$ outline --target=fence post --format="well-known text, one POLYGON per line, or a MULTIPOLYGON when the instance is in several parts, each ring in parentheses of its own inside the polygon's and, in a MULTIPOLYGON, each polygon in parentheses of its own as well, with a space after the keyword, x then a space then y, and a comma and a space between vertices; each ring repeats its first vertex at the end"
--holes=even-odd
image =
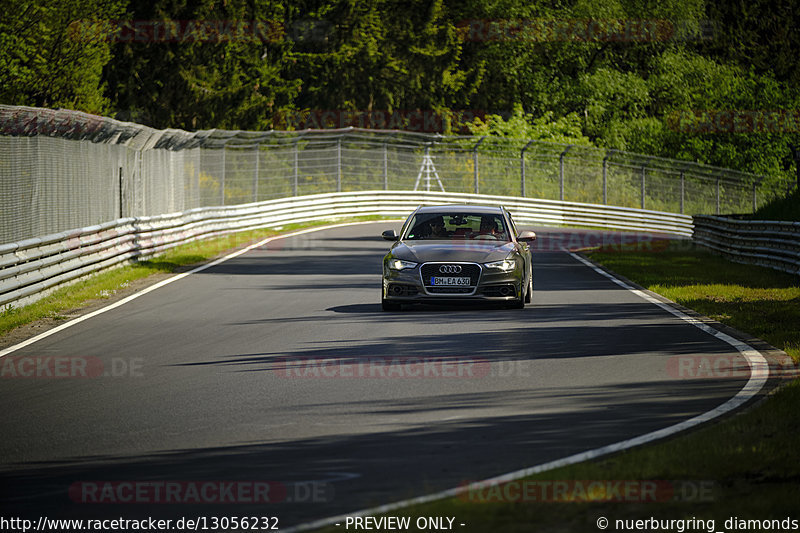
POLYGON ((645 210, 645 204, 646 184, 645 185, 646 178, 646 167, 642 165, 641 176, 641 208, 645 210))
POLYGON ((430 166, 427 165, 430 160, 429 151, 430 144, 426 144, 425 149, 424 162, 426 163, 425 170, 425 191, 430 193, 430 170, 431 172, 430 166))
POLYGON ((530 140, 521 150, 521 195, 523 198, 526 197, 526 180, 525 157, 525 152, 531 144, 535 142, 534 140, 530 140))
POLYGON ((119 195, 119 218, 124 218, 123 209, 123 169, 120 165, 118 173, 119 195))
POLYGON ((136 216, 141 216, 145 214, 144 197, 144 187, 145 187, 143 175, 143 157, 141 148, 135 151, 135 174, 133 190, 135 197, 135 205, 134 212, 136 216))
POLYGON ((257 202, 258 200, 258 190, 259 174, 260 152, 260 144, 257 143, 255 149, 255 156, 256 160, 255 162, 254 185, 254 201, 257 202))
POLYGON ((720 213, 720 179, 718 176, 716 179, 716 214, 719 215, 720 213))
POLYGON ((754 214, 757 210, 757 188, 758 182, 754 182, 753 185, 753 197, 752 195, 753 203, 753 212, 754 214))
POLYGON ((612 157, 615 150, 609 150, 603 160, 602 175, 603 204, 603 205, 607 205, 607 178, 608 160, 612 157))
POLYGON ((684 208, 685 190, 685 175, 684 171, 681 171, 680 176, 680 214, 684 214, 685 206, 684 208))
POLYGON ((384 190, 388 190, 388 148, 387 143, 383 143, 383 172, 384 190))
POLYGON ((486 136, 482 136, 475 145, 473 149, 473 155, 474 177, 474 190, 475 194, 479 194, 479 184, 478 161, 478 154, 477 150, 481 143, 485 140, 486 136))
POLYGON ((564 201, 565 194, 564 185, 564 158, 567 153, 572 147, 572 145, 568 145, 566 149, 560 154, 559 159, 559 171, 560 193, 560 200, 564 201))
POLYGON ((299 170, 298 149, 299 137, 296 137, 293 144, 294 151, 293 152, 294 161, 293 170, 293 195, 296 196, 298 195, 298 180, 299 170))
POLYGON ((223 144, 222 151, 222 170, 220 187, 221 189, 221 205, 225 206, 225 194, 226 164, 226 144, 223 144))
POLYGON ((341 186, 342 170, 342 162, 341 141, 341 137, 337 137, 337 192, 341 192, 342 188, 341 186))

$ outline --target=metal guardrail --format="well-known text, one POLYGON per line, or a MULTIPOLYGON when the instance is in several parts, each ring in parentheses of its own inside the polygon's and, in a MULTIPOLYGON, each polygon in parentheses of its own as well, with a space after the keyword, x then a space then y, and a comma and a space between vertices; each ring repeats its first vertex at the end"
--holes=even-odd
POLYGON ((433 205, 446 203, 469 204, 503 204, 510 210, 520 225, 572 226, 674 234, 689 237, 692 233, 692 217, 678 214, 619 207, 510 197, 453 193, 401 191, 365 191, 361 192, 320 194, 225 207, 198 208, 179 213, 149 217, 122 218, 107 223, 0 246, 0 308, 31 303, 57 288, 86 276, 126 262, 151 256, 183 243, 243 230, 281 226, 285 224, 361 216, 380 216, 405 217, 420 204, 433 205))
POLYGON ((720 253, 732 261, 763 266, 794 274, 800 274, 800 222, 762 221, 753 221, 703 215, 694 217, 694 241, 703 246, 720 253))

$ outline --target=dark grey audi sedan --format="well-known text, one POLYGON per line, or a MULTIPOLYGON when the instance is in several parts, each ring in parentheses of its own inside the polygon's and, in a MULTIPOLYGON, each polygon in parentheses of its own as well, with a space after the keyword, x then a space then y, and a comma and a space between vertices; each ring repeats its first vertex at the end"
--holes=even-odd
POLYGON ((500 302, 514 308, 522 308, 531 300, 533 289, 532 259, 529 243, 536 239, 535 233, 530 231, 519 232, 509 212, 503 207, 460 205, 419 207, 407 218, 398 237, 394 230, 383 231, 382 237, 387 240, 396 241, 383 260, 382 308, 387 311, 399 310, 402 304, 475 301, 500 302))

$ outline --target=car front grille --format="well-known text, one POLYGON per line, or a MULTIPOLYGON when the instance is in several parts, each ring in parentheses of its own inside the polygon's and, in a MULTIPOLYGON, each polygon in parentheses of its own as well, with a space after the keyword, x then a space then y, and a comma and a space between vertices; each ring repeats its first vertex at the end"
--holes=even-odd
POLYGON ((470 294, 474 291, 479 281, 481 273, 481 267, 475 263, 457 263, 438 262, 422 264, 420 271, 422 282, 427 292, 433 294, 470 294), (469 277, 469 286, 434 286, 431 279, 435 277, 469 277), (454 272, 450 271, 442 272, 440 268, 444 266, 446 270, 456 267, 460 267, 460 272, 454 272))

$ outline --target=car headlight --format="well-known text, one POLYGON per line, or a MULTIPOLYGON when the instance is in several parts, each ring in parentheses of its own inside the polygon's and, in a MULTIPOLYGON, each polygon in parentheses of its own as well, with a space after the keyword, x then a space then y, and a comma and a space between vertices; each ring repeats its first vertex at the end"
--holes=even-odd
POLYGON ((388 268, 395 270, 400 270, 412 268, 416 267, 417 263, 409 261, 406 261, 394 258, 388 261, 388 268))
POLYGON ((504 260, 486 263, 485 262, 484 266, 490 269, 495 269, 507 272, 514 270, 516 266, 516 262, 512 259, 504 259, 504 260))

